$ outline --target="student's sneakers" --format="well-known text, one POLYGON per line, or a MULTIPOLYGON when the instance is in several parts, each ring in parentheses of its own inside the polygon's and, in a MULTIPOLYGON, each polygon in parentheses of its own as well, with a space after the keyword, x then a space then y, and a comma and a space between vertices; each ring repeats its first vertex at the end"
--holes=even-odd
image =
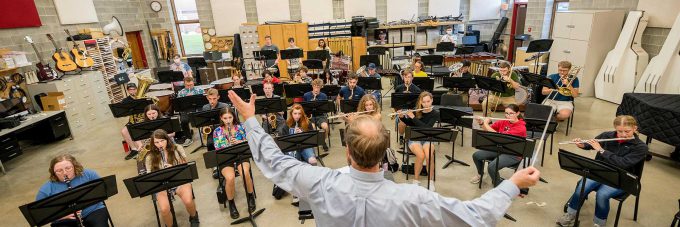
POLYGON ((191 143, 192 145, 194 141, 191 139, 185 139, 185 140, 182 145, 183 147, 187 147, 191 145, 191 143))
POLYGON ((435 192, 435 181, 431 180, 429 182, 429 189, 430 191, 435 192))
POLYGON ((136 157, 137 156, 139 152, 136 150, 130 150, 130 152, 126 155, 125 160, 129 160, 136 157))
POLYGON ((558 226, 565 227, 569 227, 574 226, 575 216, 575 214, 565 213, 564 214, 564 215, 558 219, 556 223, 558 226))
POLYGON ((481 178, 481 176, 479 175, 477 175, 475 176, 470 179, 470 183, 474 184, 478 184, 480 182, 481 178))
POLYGON ((196 215, 192 217, 190 215, 189 219, 190 225, 192 227, 199 227, 200 225, 199 217, 198 215, 198 211, 196 211, 196 215))
POLYGON ((298 207, 299 205, 299 198, 297 196, 293 196, 291 205, 298 207))
POLYGON ((421 181, 415 180, 414 179, 412 183, 415 185, 420 186, 421 183, 419 182, 421 181))

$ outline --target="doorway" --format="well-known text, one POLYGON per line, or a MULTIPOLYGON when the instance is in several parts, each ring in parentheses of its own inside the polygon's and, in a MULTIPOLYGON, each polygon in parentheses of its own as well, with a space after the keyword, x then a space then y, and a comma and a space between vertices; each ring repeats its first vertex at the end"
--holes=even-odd
POLYGON ((133 31, 131 32, 126 32, 126 37, 129 46, 132 51, 132 62, 135 69, 143 69, 148 68, 148 64, 143 44, 141 37, 141 31, 133 31))
POLYGON ((510 43, 508 51, 508 61, 513 62, 515 56, 515 52, 518 45, 515 41, 516 36, 519 35, 524 34, 525 23, 526 19, 527 7, 527 2, 516 2, 513 6, 512 22, 511 26, 510 43))

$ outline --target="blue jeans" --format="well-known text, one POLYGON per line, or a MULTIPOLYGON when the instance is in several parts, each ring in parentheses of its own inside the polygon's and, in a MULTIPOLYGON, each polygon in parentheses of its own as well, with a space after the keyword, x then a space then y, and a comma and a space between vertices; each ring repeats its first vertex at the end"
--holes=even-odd
POLYGON ((314 149, 312 148, 307 148, 300 151, 292 151, 287 153, 287 155, 291 156, 299 160, 306 162, 308 162, 309 158, 314 157, 315 157, 314 149))
POLYGON ((373 90, 372 94, 375 98, 378 103, 379 104, 381 100, 381 92, 378 90, 374 91, 373 90))
MULTIPOLYGON (((625 193, 622 189, 619 189, 611 187, 590 179, 586 179, 585 188, 585 197, 592 191, 596 191, 596 203, 594 223, 604 226, 610 209, 609 202, 610 199, 621 195, 625 193)), ((581 189, 582 183, 580 179, 574 193, 571 197, 569 202, 569 206, 568 213, 575 214, 579 207, 579 196, 581 189)))

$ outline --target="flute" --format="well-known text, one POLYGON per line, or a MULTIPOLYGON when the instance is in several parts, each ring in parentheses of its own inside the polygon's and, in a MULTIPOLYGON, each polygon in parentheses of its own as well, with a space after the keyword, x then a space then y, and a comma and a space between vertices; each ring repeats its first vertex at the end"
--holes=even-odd
POLYGON ((369 111, 356 112, 341 114, 336 115, 328 117, 327 119, 332 119, 339 118, 351 115, 355 115, 367 113, 373 112, 373 110, 369 110, 369 111))
POLYGON ((388 115, 389 116, 391 117, 394 116, 401 114, 404 114, 410 112, 416 112, 430 109, 433 107, 427 107, 429 108, 424 108, 411 110, 407 110, 399 112, 395 112, 388 115))
POLYGON ((465 115, 467 116, 463 116, 460 118, 476 119, 477 117, 482 118, 482 119, 487 118, 491 120, 498 121, 504 120, 508 120, 510 119, 501 118, 485 117, 476 116, 470 115, 465 115))
MULTIPOLYGON (((619 138, 601 139, 592 139, 598 142, 616 141, 621 140, 631 140, 636 138, 632 137, 630 138, 619 138)), ((574 144, 585 143, 590 140, 581 140, 579 141, 564 141, 557 143, 560 144, 574 144)))

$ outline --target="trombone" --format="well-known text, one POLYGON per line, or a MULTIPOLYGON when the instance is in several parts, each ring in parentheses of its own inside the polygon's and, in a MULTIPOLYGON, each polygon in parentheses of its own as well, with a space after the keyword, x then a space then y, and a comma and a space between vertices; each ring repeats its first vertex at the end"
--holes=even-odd
MULTIPOLYGON (((631 138, 619 138, 601 139, 592 139, 598 142, 616 141, 621 140, 631 140, 636 139, 633 137, 629 137, 631 138)), ((560 144, 574 144, 585 143, 591 139, 581 139, 582 140, 576 141, 564 141, 557 143, 560 144)))
POLYGON ((567 88, 574 82, 577 77, 577 74, 580 72, 581 68, 580 66, 573 66, 568 75, 568 83, 565 85, 564 83, 562 86, 558 87, 556 91, 552 91, 546 98, 545 100, 553 100, 558 96, 556 95, 560 94, 564 96, 573 96, 572 92, 567 88))
POLYGON ((427 107, 429 108, 425 108, 410 110, 400 111, 389 114, 388 116, 393 117, 400 114, 403 114, 411 112, 416 112, 430 109, 433 107, 427 107))
POLYGON ((373 112, 373 110, 367 110, 369 111, 354 112, 342 114, 338 114, 338 115, 331 116, 327 118, 328 120, 333 119, 344 117, 352 115, 357 115, 367 113, 373 112))

